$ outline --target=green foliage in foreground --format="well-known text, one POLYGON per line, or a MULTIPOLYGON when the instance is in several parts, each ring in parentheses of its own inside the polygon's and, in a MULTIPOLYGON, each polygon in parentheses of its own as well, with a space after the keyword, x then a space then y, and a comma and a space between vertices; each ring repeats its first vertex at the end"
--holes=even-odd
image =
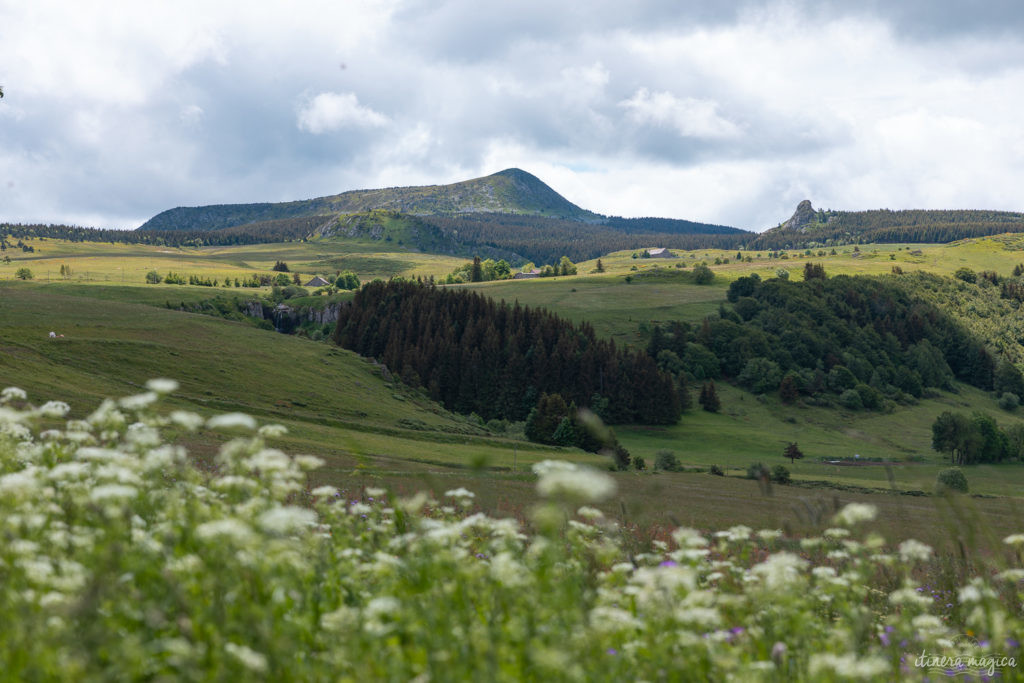
POLYGON ((951 639, 969 630, 982 645, 957 644, 956 654, 979 656, 979 668, 1014 674, 1024 622, 1020 608, 1024 533, 1005 538, 1014 569, 997 557, 971 577, 942 586, 918 586, 933 550, 912 539, 890 549, 879 535, 856 531, 876 515, 875 507, 854 503, 842 509, 822 537, 799 540, 739 526, 713 534, 681 528, 639 555, 626 549, 631 539, 592 505, 614 494, 615 481, 605 474, 550 460, 535 467, 540 503, 529 531, 515 521, 472 514, 473 493, 451 489, 440 502, 423 495, 398 500, 382 488, 343 492, 327 485, 305 492, 305 471, 319 466, 319 458, 287 455, 266 445, 282 428, 257 425, 248 415, 228 414, 206 420, 188 412, 157 413, 159 401, 176 383, 154 379, 145 393, 102 405, 86 419, 61 422, 68 406, 56 401, 34 409, 19 389, 0 393, 0 624, 0 659, 5 676, 15 680, 150 679, 308 680, 654 680, 672 673, 691 680, 780 680, 901 679, 924 673, 915 658, 950 653, 951 639), (166 442, 161 429, 193 430, 201 426, 238 434, 221 448, 214 472, 194 469, 183 448, 166 442))

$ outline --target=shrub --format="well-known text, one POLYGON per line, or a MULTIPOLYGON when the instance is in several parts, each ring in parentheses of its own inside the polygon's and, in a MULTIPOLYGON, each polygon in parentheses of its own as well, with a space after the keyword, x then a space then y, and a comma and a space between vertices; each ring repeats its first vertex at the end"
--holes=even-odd
POLYGON ((23 267, 16 270, 15 276, 19 279, 24 280, 33 279, 33 274, 31 270, 27 267, 23 267))
POLYGON ((634 468, 638 471, 644 471, 646 468, 646 463, 645 459, 640 456, 634 456, 632 460, 634 468))
POLYGON ((714 280, 715 276, 714 272, 705 264, 697 264, 692 271, 693 281, 697 284, 702 285, 709 284, 714 280))
POLYGON ((746 478, 756 480, 764 479, 769 477, 769 470, 762 462, 756 462, 748 465, 746 472, 746 478))
POLYGON ((850 410, 862 410, 864 406, 861 396, 855 389, 850 389, 843 392, 840 396, 840 403, 846 408, 850 410))
POLYGON ((152 270, 147 273, 145 277, 145 281, 150 284, 159 284, 163 278, 156 270, 152 270))
POLYGON ((961 267, 956 271, 954 275, 956 278, 968 283, 975 283, 977 279, 976 273, 971 269, 967 267, 961 267))
POLYGON ((1013 411, 1020 405, 1020 398, 1015 394, 1011 392, 1004 392, 999 400, 999 406, 1003 409, 1009 411, 1013 411))
POLYGON ((960 468, 948 468, 939 472, 937 476, 936 487, 937 492, 953 491, 966 494, 968 491, 968 483, 966 477, 960 468))
POLYGON ((674 471, 680 471, 682 467, 674 453, 667 450, 659 450, 656 454, 654 468, 655 470, 674 471))
POLYGON ((791 479, 789 470, 783 465, 777 465, 772 468, 771 475, 771 480, 776 483, 781 484, 786 484, 790 483, 791 479))
POLYGON ((720 466, 716 464, 712 464, 709 469, 709 473, 716 476, 724 476, 724 470, 720 466))

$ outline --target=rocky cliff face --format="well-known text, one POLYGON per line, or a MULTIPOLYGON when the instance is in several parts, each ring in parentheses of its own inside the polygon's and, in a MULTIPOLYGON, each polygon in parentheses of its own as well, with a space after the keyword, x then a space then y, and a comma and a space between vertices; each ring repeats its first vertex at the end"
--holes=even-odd
POLYGON ((258 301, 251 301, 247 304, 245 312, 248 316, 259 319, 267 319, 279 323, 282 319, 286 318, 292 322, 290 329, 305 322, 314 322, 320 325, 337 322, 341 304, 337 303, 326 306, 321 310, 306 306, 295 308, 282 304, 274 308, 270 309, 258 301))
POLYGON ((806 226, 815 221, 816 213, 810 200, 803 200, 798 205, 796 210, 790 219, 782 224, 782 229, 798 231, 803 231, 806 226))

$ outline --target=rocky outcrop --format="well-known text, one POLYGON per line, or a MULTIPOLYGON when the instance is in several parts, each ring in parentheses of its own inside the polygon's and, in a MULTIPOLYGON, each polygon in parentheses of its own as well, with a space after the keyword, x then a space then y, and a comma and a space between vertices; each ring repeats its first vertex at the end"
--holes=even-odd
POLYGON ((799 203, 794 213, 791 218, 782 224, 781 228, 785 230, 802 231, 810 224, 815 222, 816 218, 816 213, 810 201, 805 199, 799 203))
POLYGON ((259 319, 266 319, 275 322, 275 327, 293 328, 306 322, 313 322, 321 325, 335 323, 339 316, 341 303, 335 303, 328 305, 321 309, 305 306, 295 308, 285 303, 280 304, 270 309, 257 299, 246 303, 244 312, 247 316, 259 319), (287 319, 292 325, 278 325, 287 319))

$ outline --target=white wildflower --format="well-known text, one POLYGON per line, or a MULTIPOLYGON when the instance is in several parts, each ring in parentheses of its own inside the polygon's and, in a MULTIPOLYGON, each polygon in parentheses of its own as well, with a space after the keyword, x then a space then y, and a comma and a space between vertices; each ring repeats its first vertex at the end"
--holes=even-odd
POLYGON ((248 543, 254 536, 252 529, 243 521, 233 518, 224 518, 203 523, 196 528, 196 536, 200 539, 206 541, 214 541, 231 540, 239 544, 248 543))
POLYGON ((708 541, 700 532, 690 528, 680 527, 672 532, 672 538, 679 548, 699 548, 707 545, 708 541))
POLYGON ((267 668, 267 660, 265 655, 259 653, 246 646, 228 642, 224 647, 225 651, 231 655, 236 659, 244 666, 251 671, 259 673, 265 672, 267 668))
POLYGON ((153 391, 148 391, 143 393, 125 397, 118 400, 118 405, 123 409, 135 412, 140 411, 155 403, 159 398, 158 394, 153 391))
POLYGON ((161 438, 158 431, 152 427, 141 423, 134 423, 128 427, 125 437, 128 443, 144 448, 151 448, 161 444, 161 438))
POLYGON ((921 607, 927 607, 932 604, 932 599, 925 595, 912 583, 909 582, 903 587, 892 592, 889 597, 889 602, 895 605, 915 605, 921 607))
POLYGON ((965 604, 969 604, 981 602, 984 598, 992 598, 996 597, 995 592, 985 584, 983 580, 979 578, 974 578, 970 584, 959 589, 959 601, 965 604))
POLYGON ((847 537, 850 535, 850 531, 845 528, 829 528, 824 531, 823 534, 825 537, 838 539, 847 537))
POLYGON ((380 637, 389 634, 394 628, 391 622, 401 607, 400 601, 393 597, 383 596, 371 600, 364 609, 365 622, 364 629, 372 635, 380 637))
POLYGON ((778 529, 772 530, 766 529, 762 529, 757 532, 758 538, 764 541, 770 541, 778 539, 782 536, 783 531, 778 529))
POLYGON ((183 448, 179 446, 164 445, 149 450, 143 458, 143 463, 146 470, 151 471, 170 467, 177 463, 183 463, 186 458, 186 454, 183 448))
POLYGON ((295 463, 304 471, 311 471, 319 468, 326 464, 324 460, 316 456, 308 455, 299 455, 295 457, 295 463))
POLYGON ((928 639, 933 638, 946 632, 946 628, 938 617, 930 614, 923 614, 914 617, 911 623, 915 630, 921 635, 928 639))
POLYGON ((475 498, 475 494, 471 491, 468 490, 463 487, 459 487, 461 488, 450 490, 445 492, 445 497, 455 498, 458 499, 462 498, 466 498, 470 499, 475 498))
POLYGON ((717 609, 710 607, 689 607, 677 609, 674 614, 675 618, 678 622, 706 629, 712 628, 721 624, 721 616, 717 609))
POLYGON ((135 487, 122 484, 105 484, 95 487, 90 491, 89 496, 92 501, 97 503, 117 500, 134 499, 137 495, 138 491, 135 487))
POLYGON ((387 492, 386 489, 381 488, 377 487, 367 487, 365 490, 365 494, 370 497, 375 498, 379 498, 385 496, 387 492))
POLYGON ((23 470, 4 475, 0 479, 0 494, 4 497, 10 496, 16 499, 23 497, 27 497, 40 488, 40 485, 36 475, 37 468, 33 467, 29 467, 23 470))
POLYGON ((206 424, 207 428, 222 431, 254 431, 257 427, 256 419, 244 413, 235 412, 215 416, 207 420, 206 424))
POLYGON ((563 461, 549 460, 545 460, 534 464, 531 468, 534 473, 539 477, 554 472, 573 472, 577 470, 577 466, 575 464, 563 461))
POLYGON ((642 623, 629 612, 620 608, 607 606, 601 606, 591 609, 589 615, 590 626, 598 633, 612 633, 624 630, 637 630, 642 628, 642 623))
POLYGON ((335 632, 346 632, 351 631, 358 621, 358 611, 354 608, 346 606, 342 606, 335 610, 322 615, 321 620, 321 625, 325 630, 335 632))
POLYGON ((5 387, 0 393, 0 404, 18 400, 22 401, 27 399, 27 395, 25 391, 17 387, 5 387))
POLYGON ((508 552, 500 552, 490 560, 490 574, 499 583, 510 588, 522 587, 529 583, 531 574, 523 564, 517 560, 515 556, 508 552))
POLYGON ((288 433, 288 429, 284 426, 279 424, 270 424, 259 427, 258 434, 266 438, 277 438, 285 435, 288 433))
POLYGON ((858 503, 849 503, 840 512, 835 515, 834 520, 837 524, 848 526, 854 526, 859 523, 866 522, 874 520, 877 516, 878 511, 876 506, 870 504, 858 503))
POLYGON ((32 435, 29 429, 15 420, 21 419, 21 416, 10 411, 0 408, 0 434, 5 434, 17 441, 27 442, 31 440, 32 435), (16 416, 8 420, 3 413, 9 413, 16 416))
MULTIPOLYGON (((537 485, 537 492, 544 498, 559 498, 593 503, 602 501, 614 494, 616 489, 615 481, 610 477, 593 469, 563 463, 571 467, 542 467, 534 466, 535 471, 541 472, 537 485)), ((553 461, 543 461, 548 464, 553 461)))
POLYGON ((313 511, 295 506, 282 506, 273 508, 261 514, 258 521, 261 527, 267 532, 280 535, 286 535, 307 530, 316 524, 317 518, 313 511))
POLYGON ((591 506, 582 506, 577 509, 576 513, 578 516, 588 520, 594 521, 599 520, 604 518, 604 514, 598 509, 591 506))
POLYGON ((740 542, 748 540, 752 532, 752 529, 744 525, 736 525, 724 531, 716 533, 716 536, 730 542, 740 542))
POLYGON ((288 470, 291 466, 291 461, 287 455, 280 450, 267 448, 269 449, 262 449, 250 457, 245 463, 247 468, 253 470, 258 470, 263 473, 275 472, 288 470))
POLYGON ((188 431, 194 431, 200 428, 204 424, 204 419, 199 415, 190 411, 174 410, 169 416, 172 423, 177 425, 188 431))
POLYGON ((179 387, 179 383, 173 379, 159 378, 155 378, 147 381, 146 386, 149 390, 158 394, 169 394, 177 391, 179 387))
POLYGON ((123 427, 126 423, 126 418, 121 412, 117 410, 115 403, 109 399, 105 399, 101 404, 87 419, 88 422, 103 429, 111 429, 115 430, 123 427))
POLYGON ((219 491, 223 491, 236 490, 244 492, 252 491, 259 487, 258 483, 249 477, 234 475, 229 475, 216 478, 211 482, 210 486, 219 491))
POLYGON ((885 659, 875 656, 859 657, 854 653, 839 655, 831 653, 820 653, 811 655, 809 666, 809 672, 812 678, 824 679, 829 674, 834 674, 846 678, 867 680, 881 678, 889 672, 889 664, 885 659))
POLYGON ((1015 569, 1006 570, 996 575, 996 578, 1008 582, 1015 582, 1024 581, 1024 569, 1015 568, 1015 569))
POLYGON ((765 587, 772 590, 786 587, 799 580, 802 570, 809 564, 797 555, 787 552, 780 552, 770 556, 767 560, 754 566, 751 571, 755 575, 761 578, 765 587))
POLYGON ((60 401, 49 401, 38 409, 38 413, 43 416, 49 418, 60 418, 65 416, 70 411, 70 407, 67 403, 60 401))
POLYGON ((320 486, 312 489, 311 494, 313 497, 322 498, 327 498, 336 496, 339 493, 336 487, 326 485, 324 486, 320 486))
POLYGON ((1024 533, 1018 533, 1005 537, 1003 540, 1005 544, 1013 546, 1024 546, 1024 533))
POLYGON ((203 563, 200 557, 193 554, 188 554, 178 558, 174 558, 167 562, 166 566, 169 571, 189 575, 194 575, 199 573, 203 567, 203 563))
POLYGON ((909 539, 899 544, 899 552, 901 559, 905 562, 926 561, 931 557, 933 550, 930 546, 913 539, 909 539))
POLYGON ((814 577, 821 579, 829 579, 834 577, 837 575, 836 570, 828 566, 818 566, 813 568, 811 572, 814 577))

